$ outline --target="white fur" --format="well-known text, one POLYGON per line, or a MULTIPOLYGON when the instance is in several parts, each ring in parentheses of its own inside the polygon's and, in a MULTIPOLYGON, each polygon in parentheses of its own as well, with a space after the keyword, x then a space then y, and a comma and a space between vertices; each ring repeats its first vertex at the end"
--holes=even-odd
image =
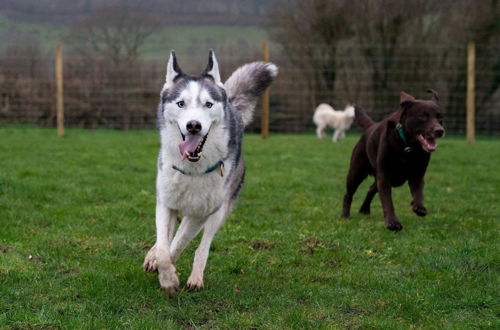
POLYGON ((256 67, 259 70, 264 70, 268 72, 271 78, 275 78, 278 74, 278 67, 272 63, 262 62, 254 62, 242 66, 233 73, 224 84, 229 96, 239 96, 231 101, 233 106, 240 111, 244 125, 247 126, 252 121, 254 112, 249 110, 254 108, 258 100, 256 97, 243 97, 247 94, 252 94, 249 92, 257 87, 260 83, 258 80, 248 78, 255 76, 256 67))
POLYGON ((214 82, 218 85, 222 87, 223 87, 220 76, 218 62, 212 50, 209 55, 211 59, 213 64, 211 70, 208 71, 207 74, 212 76, 214 78, 214 82))
POLYGON ((173 65, 173 57, 176 56, 172 53, 171 52, 167 66, 165 81, 162 91, 172 86, 174 78, 177 76, 177 72, 175 72, 173 65))
POLYGON ((313 117, 313 121, 317 127, 316 132, 317 136, 321 139, 324 138, 324 129, 329 126, 334 129, 334 133, 332 138, 333 142, 337 142, 339 138, 345 138, 345 133, 351 126, 354 120, 354 107, 351 105, 347 105, 343 111, 338 111, 334 110, 331 106, 325 103, 321 103, 316 109, 313 117))

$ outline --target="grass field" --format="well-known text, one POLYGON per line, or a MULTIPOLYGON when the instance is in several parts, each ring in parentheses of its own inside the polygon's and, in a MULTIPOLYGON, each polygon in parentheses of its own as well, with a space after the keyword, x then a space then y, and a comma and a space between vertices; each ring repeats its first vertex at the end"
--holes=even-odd
MULTIPOLYGON (((57 138, 54 130, 25 127, 1 127, 0 133, 0 328, 31 329, 71 328, 107 329, 120 328, 150 329, 203 328, 278 329, 365 328, 403 329, 410 328, 444 329, 499 328, 500 255, 499 251, 500 185, 500 140, 483 138, 473 147, 466 146, 462 138, 446 137, 434 155, 427 175, 426 201, 429 214, 424 220, 411 213, 408 187, 400 187, 394 191, 397 212, 405 229, 396 234, 384 229, 379 200, 375 198, 371 217, 358 215, 356 211, 369 184, 365 182, 355 197, 353 218, 347 221, 339 218, 349 155, 356 140, 352 135, 338 144, 318 140, 312 135, 276 135, 264 142, 257 136, 247 136, 244 147, 247 164, 247 180, 238 205, 215 239, 206 271, 205 290, 198 292, 181 291, 176 299, 165 299, 154 274, 144 273, 141 268, 144 255, 154 241, 155 162, 158 143, 156 131, 89 131, 69 129, 65 138, 57 138)), ((193 243, 181 257, 177 267, 183 284, 189 274, 194 248, 193 243)))

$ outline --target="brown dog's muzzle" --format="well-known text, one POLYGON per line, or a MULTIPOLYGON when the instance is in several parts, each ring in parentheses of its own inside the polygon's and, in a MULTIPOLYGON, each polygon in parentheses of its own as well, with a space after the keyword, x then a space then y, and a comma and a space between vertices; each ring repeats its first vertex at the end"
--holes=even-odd
POLYGON ((445 131, 443 127, 440 125, 436 125, 434 128, 434 135, 436 138, 440 138, 444 136, 445 135, 445 131))
POLYGON ((420 144, 423 150, 430 153, 436 150, 437 146, 437 142, 436 139, 443 137, 445 133, 445 131, 442 125, 438 123, 436 123, 432 128, 425 133, 421 134, 417 136, 417 140, 420 144))

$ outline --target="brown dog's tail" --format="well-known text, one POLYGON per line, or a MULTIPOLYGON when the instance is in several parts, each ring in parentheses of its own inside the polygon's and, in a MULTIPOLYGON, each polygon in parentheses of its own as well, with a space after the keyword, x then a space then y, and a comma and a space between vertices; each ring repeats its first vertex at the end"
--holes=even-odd
POLYGON ((361 107, 357 106, 355 106, 355 119, 358 124, 365 130, 374 124, 374 122, 366 113, 361 107))

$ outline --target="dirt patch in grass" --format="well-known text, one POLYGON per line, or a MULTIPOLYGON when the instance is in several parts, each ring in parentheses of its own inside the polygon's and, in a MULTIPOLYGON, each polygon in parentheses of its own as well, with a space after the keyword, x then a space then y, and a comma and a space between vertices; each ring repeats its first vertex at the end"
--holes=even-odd
POLYGON ((368 310, 354 307, 350 306, 344 306, 340 305, 342 306, 336 306, 336 309, 340 311, 345 314, 364 315, 371 313, 368 310))
POLYGON ((314 237, 310 237, 306 238, 299 243, 301 246, 300 251, 305 254, 313 254, 319 249, 324 247, 324 245, 318 238, 314 237))
POLYGON ((0 248, 0 251, 5 254, 6 253, 8 253, 13 250, 13 247, 7 247, 9 246, 0 248))
POLYGON ((264 250, 271 249, 277 246, 279 244, 276 242, 270 242, 261 240, 251 241, 250 246, 255 250, 264 250))

